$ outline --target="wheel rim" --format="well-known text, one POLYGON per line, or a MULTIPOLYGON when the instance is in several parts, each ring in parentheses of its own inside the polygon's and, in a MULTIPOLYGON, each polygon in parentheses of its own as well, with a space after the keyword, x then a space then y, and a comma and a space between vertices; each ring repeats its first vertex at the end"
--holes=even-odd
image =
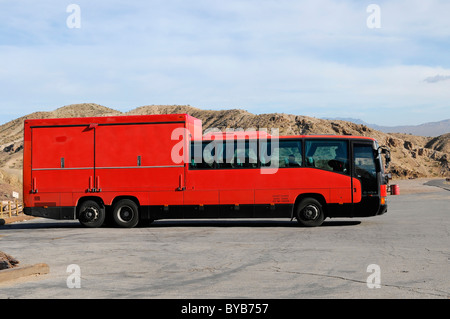
POLYGON ((302 211, 302 215, 305 220, 316 220, 320 215, 320 211, 318 207, 314 205, 310 204, 305 207, 304 207, 302 211))
POLYGON ((127 206, 124 206, 119 208, 117 216, 120 221, 126 223, 131 221, 134 217, 134 211, 131 207, 127 206))
POLYGON ((97 208, 90 206, 92 207, 87 207, 83 212, 83 221, 88 222, 92 222, 98 219, 99 215, 99 212, 97 208))

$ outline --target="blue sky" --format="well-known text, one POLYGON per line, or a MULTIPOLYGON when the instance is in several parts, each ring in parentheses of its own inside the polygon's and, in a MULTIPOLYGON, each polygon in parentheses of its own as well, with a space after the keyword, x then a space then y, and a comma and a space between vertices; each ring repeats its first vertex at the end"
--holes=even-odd
POLYGON ((49 111, 65 105, 77 103, 96 103, 122 111, 153 104, 170 104, 189 105, 204 109, 223 109, 240 108, 256 114, 277 112, 318 117, 350 117, 381 125, 397 125, 418 124, 450 118, 450 0, 392 0, 388 1, 324 0, 299 1, 295 0, 151 0, 147 1, 121 0, 96 1, 0 0, 0 123, 37 111, 49 111), (70 3, 80 7, 80 28, 68 28, 67 21, 73 12, 65 12, 70 3), (371 3, 380 7, 380 28, 369 28, 366 20, 373 14, 366 10, 371 3))

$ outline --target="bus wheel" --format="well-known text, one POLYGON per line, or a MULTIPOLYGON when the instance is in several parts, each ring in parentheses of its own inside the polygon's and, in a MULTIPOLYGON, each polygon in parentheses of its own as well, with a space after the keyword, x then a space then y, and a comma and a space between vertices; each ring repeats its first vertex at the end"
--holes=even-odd
POLYGON ((115 204, 113 208, 113 218, 116 224, 121 227, 131 228, 136 226, 138 224, 139 220, 138 207, 134 201, 127 199, 122 199, 115 204))
POLYGON ((297 220, 301 225, 309 227, 314 227, 319 226, 323 223, 324 219, 324 214, 322 206, 319 201, 313 198, 304 198, 296 207, 296 214, 297 220))
POLYGON ((105 210, 96 202, 92 200, 88 200, 83 202, 79 208, 79 221, 83 226, 93 228, 100 227, 103 223, 105 219, 105 210))

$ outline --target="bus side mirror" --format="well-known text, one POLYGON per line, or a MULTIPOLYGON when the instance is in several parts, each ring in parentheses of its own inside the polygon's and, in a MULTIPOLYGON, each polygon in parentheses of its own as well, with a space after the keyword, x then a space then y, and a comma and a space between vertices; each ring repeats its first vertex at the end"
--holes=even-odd
POLYGON ((383 149, 382 152, 383 153, 385 154, 385 168, 388 168, 391 160, 390 154, 390 150, 388 149, 383 149))
POLYGON ((378 154, 385 154, 385 168, 388 168, 391 160, 390 153, 390 149, 387 147, 383 146, 378 148, 378 154))
POLYGON ((392 174, 390 173, 386 174, 385 175, 385 180, 386 184, 389 184, 389 180, 393 179, 392 178, 392 174))

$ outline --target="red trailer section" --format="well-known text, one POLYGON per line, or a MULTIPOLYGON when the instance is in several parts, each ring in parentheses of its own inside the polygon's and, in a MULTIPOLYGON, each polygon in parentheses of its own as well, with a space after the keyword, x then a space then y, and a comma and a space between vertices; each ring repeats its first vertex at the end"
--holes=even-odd
POLYGON ((374 216, 386 212, 386 180, 381 159, 381 149, 372 138, 341 136, 293 136, 277 137, 257 132, 209 134, 202 138, 201 121, 185 114, 153 115, 31 120, 25 120, 23 186, 25 214, 56 219, 79 219, 84 226, 97 227, 102 225, 106 217, 110 217, 120 226, 133 228, 142 219, 184 218, 295 217, 304 225, 319 226, 326 217, 374 216))

